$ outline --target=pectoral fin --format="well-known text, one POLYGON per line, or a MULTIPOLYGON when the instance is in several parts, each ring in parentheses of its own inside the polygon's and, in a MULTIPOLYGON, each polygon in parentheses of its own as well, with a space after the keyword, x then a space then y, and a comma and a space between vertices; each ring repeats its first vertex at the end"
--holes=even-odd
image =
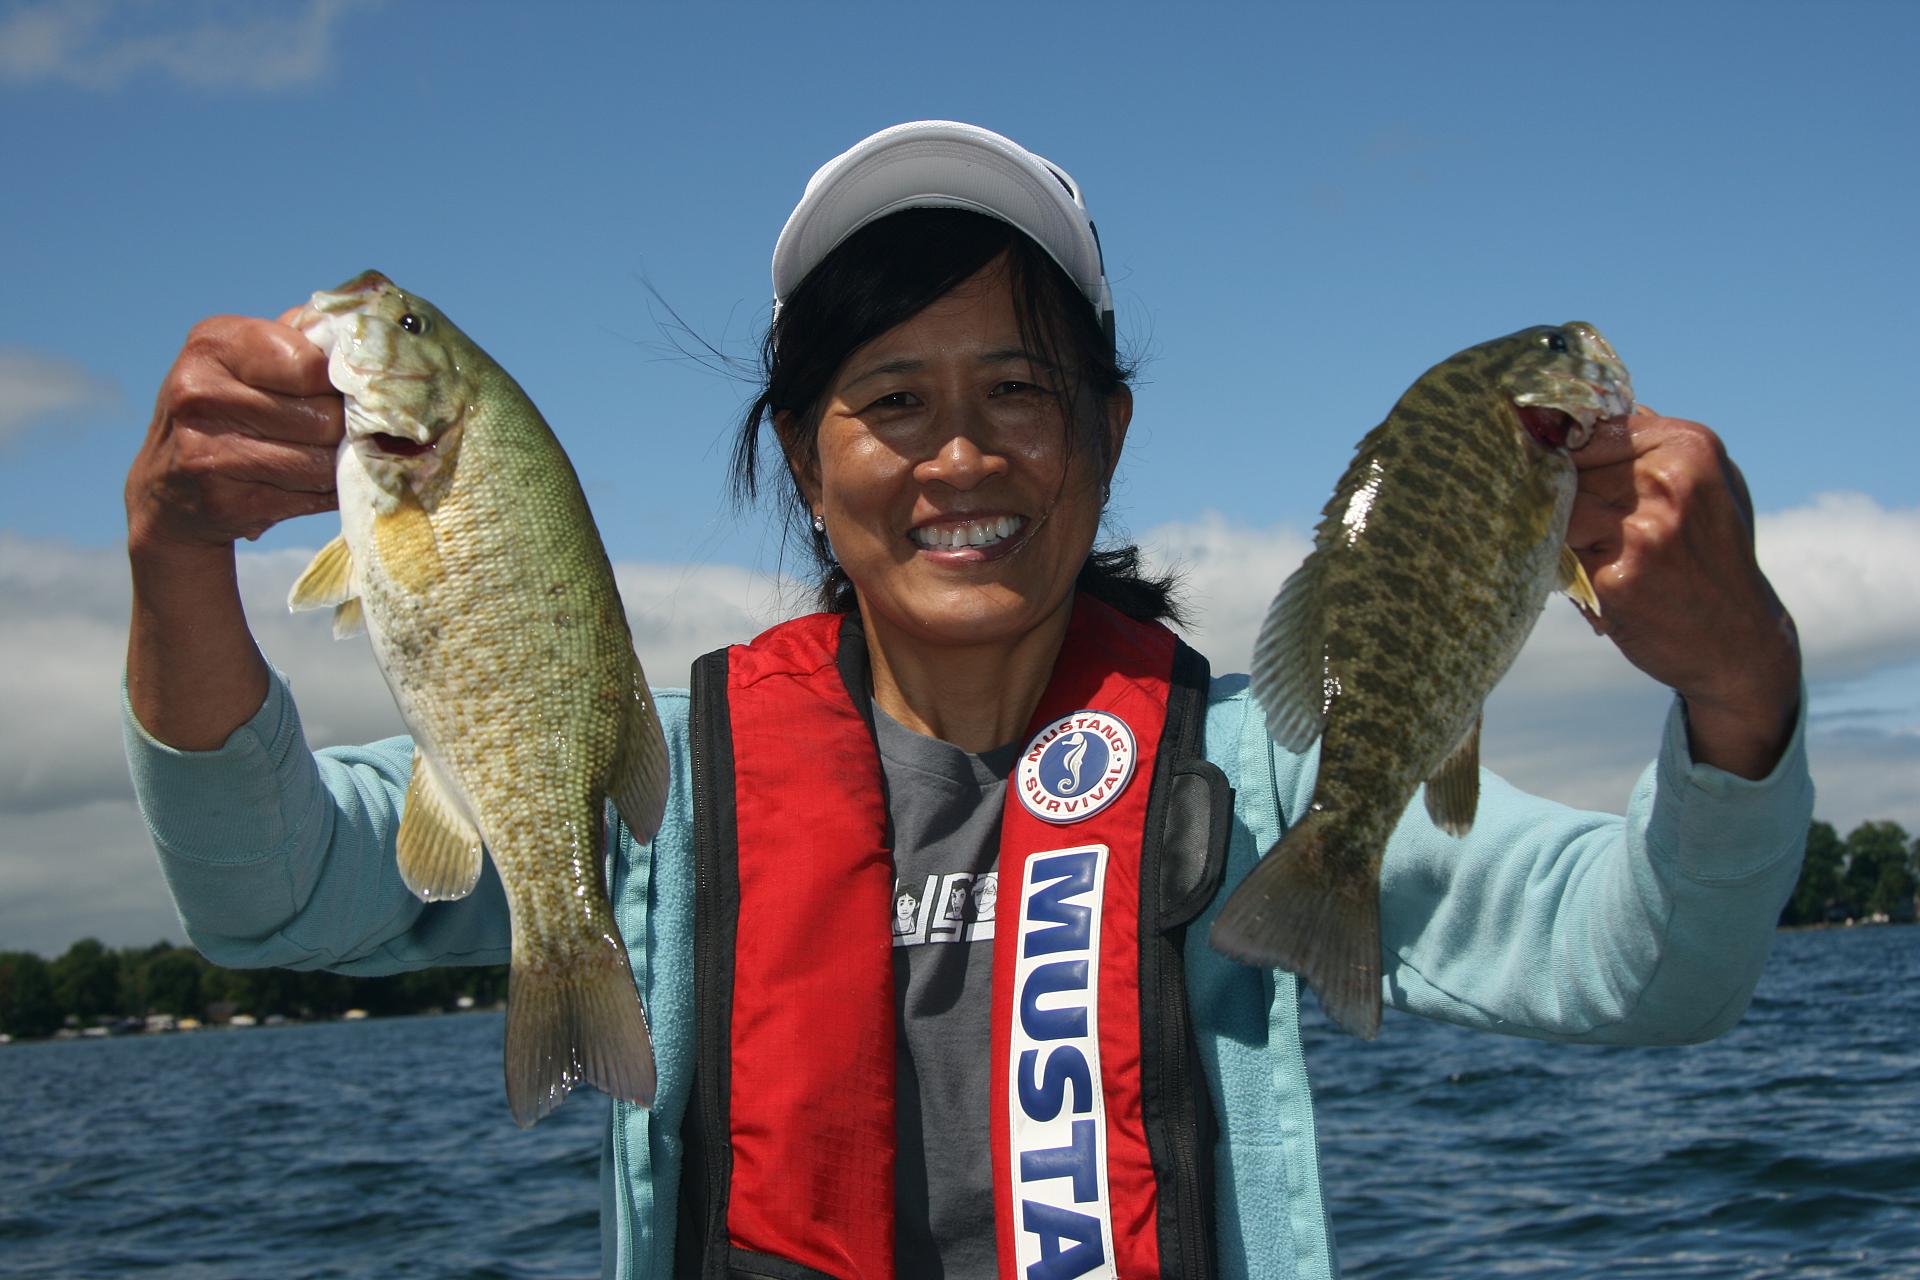
POLYGON ((336 639, 344 639, 364 633, 366 627, 364 612, 361 601, 358 596, 344 601, 335 607, 333 618, 333 634, 336 639))
POLYGON ((1476 813, 1479 785, 1479 742, 1482 717, 1477 714, 1468 731, 1426 784, 1425 803, 1429 816, 1438 827, 1456 837, 1463 836, 1470 830, 1476 813))
POLYGON ((670 767, 664 736, 655 710, 651 693, 636 660, 632 675, 632 687, 622 728, 620 746, 609 796, 636 841, 651 840, 662 819, 668 790, 670 767))
POLYGON ((1319 735, 1326 719, 1327 681, 1320 584, 1322 556, 1316 551, 1287 579, 1271 605, 1256 642, 1251 667, 1251 691, 1265 711, 1269 733, 1278 744, 1293 752, 1304 752, 1319 735))
POLYGON ((1590 580, 1572 547, 1563 544, 1560 550, 1558 589, 1564 592, 1592 617, 1598 618, 1601 614, 1601 607, 1590 580))
POLYGON ((428 902, 463 898, 475 888, 481 872, 483 852, 481 836, 449 793, 432 762, 416 748, 411 781, 404 802, 400 827, 396 838, 398 866, 404 883, 417 897, 428 902))
POLYGON ((339 606, 353 599, 357 594, 352 582, 352 557, 343 536, 336 536, 321 549, 293 585, 288 600, 290 610, 296 611, 339 606))

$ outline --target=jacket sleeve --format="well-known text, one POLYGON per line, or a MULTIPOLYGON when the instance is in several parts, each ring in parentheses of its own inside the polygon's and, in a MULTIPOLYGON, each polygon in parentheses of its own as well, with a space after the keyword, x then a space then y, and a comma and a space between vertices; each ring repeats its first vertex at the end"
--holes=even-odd
MULTIPOLYGON (((1624 817, 1578 810, 1525 793, 1483 769, 1478 813, 1470 834, 1458 840, 1433 827, 1417 794, 1389 841, 1380 873, 1384 997, 1401 1010, 1465 1025, 1530 1037, 1597 1043, 1665 1044, 1698 1042, 1722 1033, 1740 1020, 1760 976, 1782 907, 1796 882, 1814 799, 1804 749, 1805 692, 1798 723, 1772 774, 1754 782, 1690 760, 1683 707, 1676 697, 1666 719, 1660 753, 1632 790, 1624 817)), ((1298 757, 1271 744, 1258 705, 1249 700, 1242 730, 1240 814, 1263 854, 1310 804, 1319 748, 1298 757)))
POLYGON ((1797 880, 1814 799, 1804 751, 1805 692, 1798 723, 1773 773, 1755 782, 1690 760, 1683 704, 1676 697, 1666 720, 1660 753, 1632 791, 1624 817, 1575 810, 1525 794, 1483 770, 1478 817, 1466 839, 1454 839, 1434 828, 1417 798, 1392 837, 1382 868, 1382 948, 1387 999, 1399 1008, 1448 1021, 1526 1036, 1589 1042, 1649 1044, 1693 1043, 1719 1035, 1739 1021, 1758 981, 1782 908, 1797 880))
POLYGON ((308 751, 292 696, 276 672, 262 707, 216 751, 177 751, 150 737, 124 702, 124 737, 134 788, 188 938, 213 962, 230 967, 325 968, 355 974, 381 974, 434 965, 502 963, 509 956, 509 922, 505 895, 490 858, 472 895, 455 902, 423 904, 403 885, 396 866, 393 842, 412 763, 412 740, 399 737, 364 746, 308 751))

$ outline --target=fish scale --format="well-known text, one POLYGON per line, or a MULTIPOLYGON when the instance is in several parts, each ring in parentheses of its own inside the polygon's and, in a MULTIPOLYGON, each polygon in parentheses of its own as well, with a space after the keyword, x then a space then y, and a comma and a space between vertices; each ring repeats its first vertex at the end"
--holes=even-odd
POLYGON ((1458 836, 1470 827, 1477 798, 1478 725, 1485 697, 1522 648, 1547 595, 1558 585, 1597 610, 1590 585, 1563 541, 1576 483, 1569 447, 1579 448, 1597 419, 1622 415, 1631 406, 1631 384, 1612 349, 1590 325, 1531 328, 1463 351, 1424 374, 1361 443, 1316 526, 1315 551, 1280 590, 1256 643, 1252 689, 1279 744, 1302 753, 1318 738, 1321 755, 1311 804, 1226 903, 1211 935, 1214 946, 1246 962, 1300 973, 1339 1025, 1366 1038, 1377 1032, 1380 1017, 1379 868, 1386 842, 1420 783, 1428 780, 1427 809, 1437 824, 1458 836))
POLYGON ((329 375, 347 398, 349 431, 338 461, 342 536, 321 553, 291 593, 294 607, 336 606, 336 630, 363 617, 379 665, 416 743, 415 764, 395 841, 403 879, 428 902, 464 896, 478 881, 482 843, 499 871, 510 909, 512 950, 505 1059, 509 1102, 523 1127, 547 1113, 581 1079, 642 1105, 651 1101, 655 1069, 643 1012, 603 882, 606 801, 611 798, 637 839, 649 839, 660 818, 667 783, 665 746, 606 557, 574 471, 538 412, 513 380, 429 304, 372 272, 315 299, 298 324, 330 351, 329 375))

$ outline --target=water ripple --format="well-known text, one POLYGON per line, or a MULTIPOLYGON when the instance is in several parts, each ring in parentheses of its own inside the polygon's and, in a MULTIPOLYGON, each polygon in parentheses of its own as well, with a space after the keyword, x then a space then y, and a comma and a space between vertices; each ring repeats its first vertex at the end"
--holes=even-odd
MULTIPOLYGON (((1537 1044, 1393 1016, 1371 1045, 1328 1031, 1309 998, 1309 1062, 1318 1101, 1325 1185, 1348 1280, 1601 1280, 1912 1280, 1920 1275, 1920 1144, 1911 1136, 1920 1107, 1920 927, 1783 935, 1747 1019, 1718 1042, 1682 1049, 1613 1049, 1537 1044)), ((584 1090, 529 1133, 512 1126, 501 1087, 499 1016, 480 1014, 0 1048, 0 1129, 15 1157, 0 1162, 0 1275, 68 1280, 148 1276, 217 1280, 357 1280, 373 1274, 436 1280, 559 1280, 598 1272, 598 1160, 606 1100, 584 1090)))
POLYGON ((1611 1049, 1506 1040, 1394 1015, 1371 1045, 1332 1032, 1308 1001, 1309 1067, 1315 1083, 1325 1184, 1345 1271, 1350 1280, 1429 1280, 1494 1276, 1759 1280, 1920 1278, 1920 1143, 1911 1136, 1920 1107, 1920 928, 1784 933, 1744 1022, 1716 1042, 1683 1048, 1611 1049))

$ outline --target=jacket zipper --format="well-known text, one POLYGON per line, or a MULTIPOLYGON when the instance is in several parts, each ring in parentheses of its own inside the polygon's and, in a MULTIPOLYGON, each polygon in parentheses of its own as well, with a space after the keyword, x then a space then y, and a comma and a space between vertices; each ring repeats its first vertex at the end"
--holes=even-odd
MULTIPOLYGON (((1301 1083, 1301 1094, 1309 1100, 1300 1110, 1306 1157, 1311 1165, 1302 1191, 1307 1192, 1313 1219, 1323 1225, 1317 1236, 1323 1252, 1312 1260, 1322 1275, 1337 1276, 1338 1270, 1334 1260, 1332 1232, 1326 1228, 1326 1212, 1320 1184, 1318 1140, 1313 1108, 1311 1102, 1312 1093, 1299 1023, 1300 1002, 1303 992, 1296 979, 1294 994, 1294 1014, 1292 1031, 1284 1048, 1288 1068, 1296 1073, 1301 1083)), ((1296 1251, 1296 1269, 1304 1261, 1296 1251)), ((1289 1177, 1289 1191, 1295 1190, 1289 1177)))
POLYGON ((636 1266, 634 1250, 634 1224, 630 1196, 618 1193, 621 1185, 630 1182, 625 1120, 621 1110, 625 1104, 616 1098, 610 1111, 611 1136, 615 1174, 616 1200, 614 1207, 616 1218, 615 1239, 623 1251, 615 1261, 616 1280, 632 1280, 640 1274, 636 1266))
MULTIPOLYGON (((630 1194, 632 1179, 628 1174, 628 1141, 626 1137, 626 1107, 631 1104, 615 1097, 606 1115, 612 1154, 612 1214, 614 1218, 614 1246, 621 1250, 612 1257, 612 1271, 618 1280, 632 1280, 639 1272, 634 1264, 634 1200, 630 1194)), ((643 936, 643 931, 634 931, 631 919, 620 919, 620 902, 626 898, 626 886, 630 873, 620 858, 620 816, 609 801, 607 807, 607 847, 600 851, 607 868, 607 897, 622 937, 643 936)), ((651 964, 642 969, 651 977, 651 964)))
MULTIPOLYGON (((617 1280, 631 1280, 640 1275, 634 1250, 635 1220, 631 1196, 620 1193, 623 1184, 631 1185, 628 1160, 629 1144, 626 1131, 629 1103, 614 1098, 609 1113, 615 1198, 615 1242, 620 1252, 613 1260, 617 1280)), ((621 858, 623 821, 610 803, 606 805, 608 846, 603 852, 607 868, 606 881, 613 910, 623 938, 644 935, 644 930, 631 930, 632 921, 621 921, 618 904, 623 901, 631 872, 621 858)), ((643 970, 651 978, 651 957, 643 970)), ((651 902, 645 906, 645 914, 650 914, 651 902)), ((651 874, 648 882, 650 896, 652 884, 651 874)))

